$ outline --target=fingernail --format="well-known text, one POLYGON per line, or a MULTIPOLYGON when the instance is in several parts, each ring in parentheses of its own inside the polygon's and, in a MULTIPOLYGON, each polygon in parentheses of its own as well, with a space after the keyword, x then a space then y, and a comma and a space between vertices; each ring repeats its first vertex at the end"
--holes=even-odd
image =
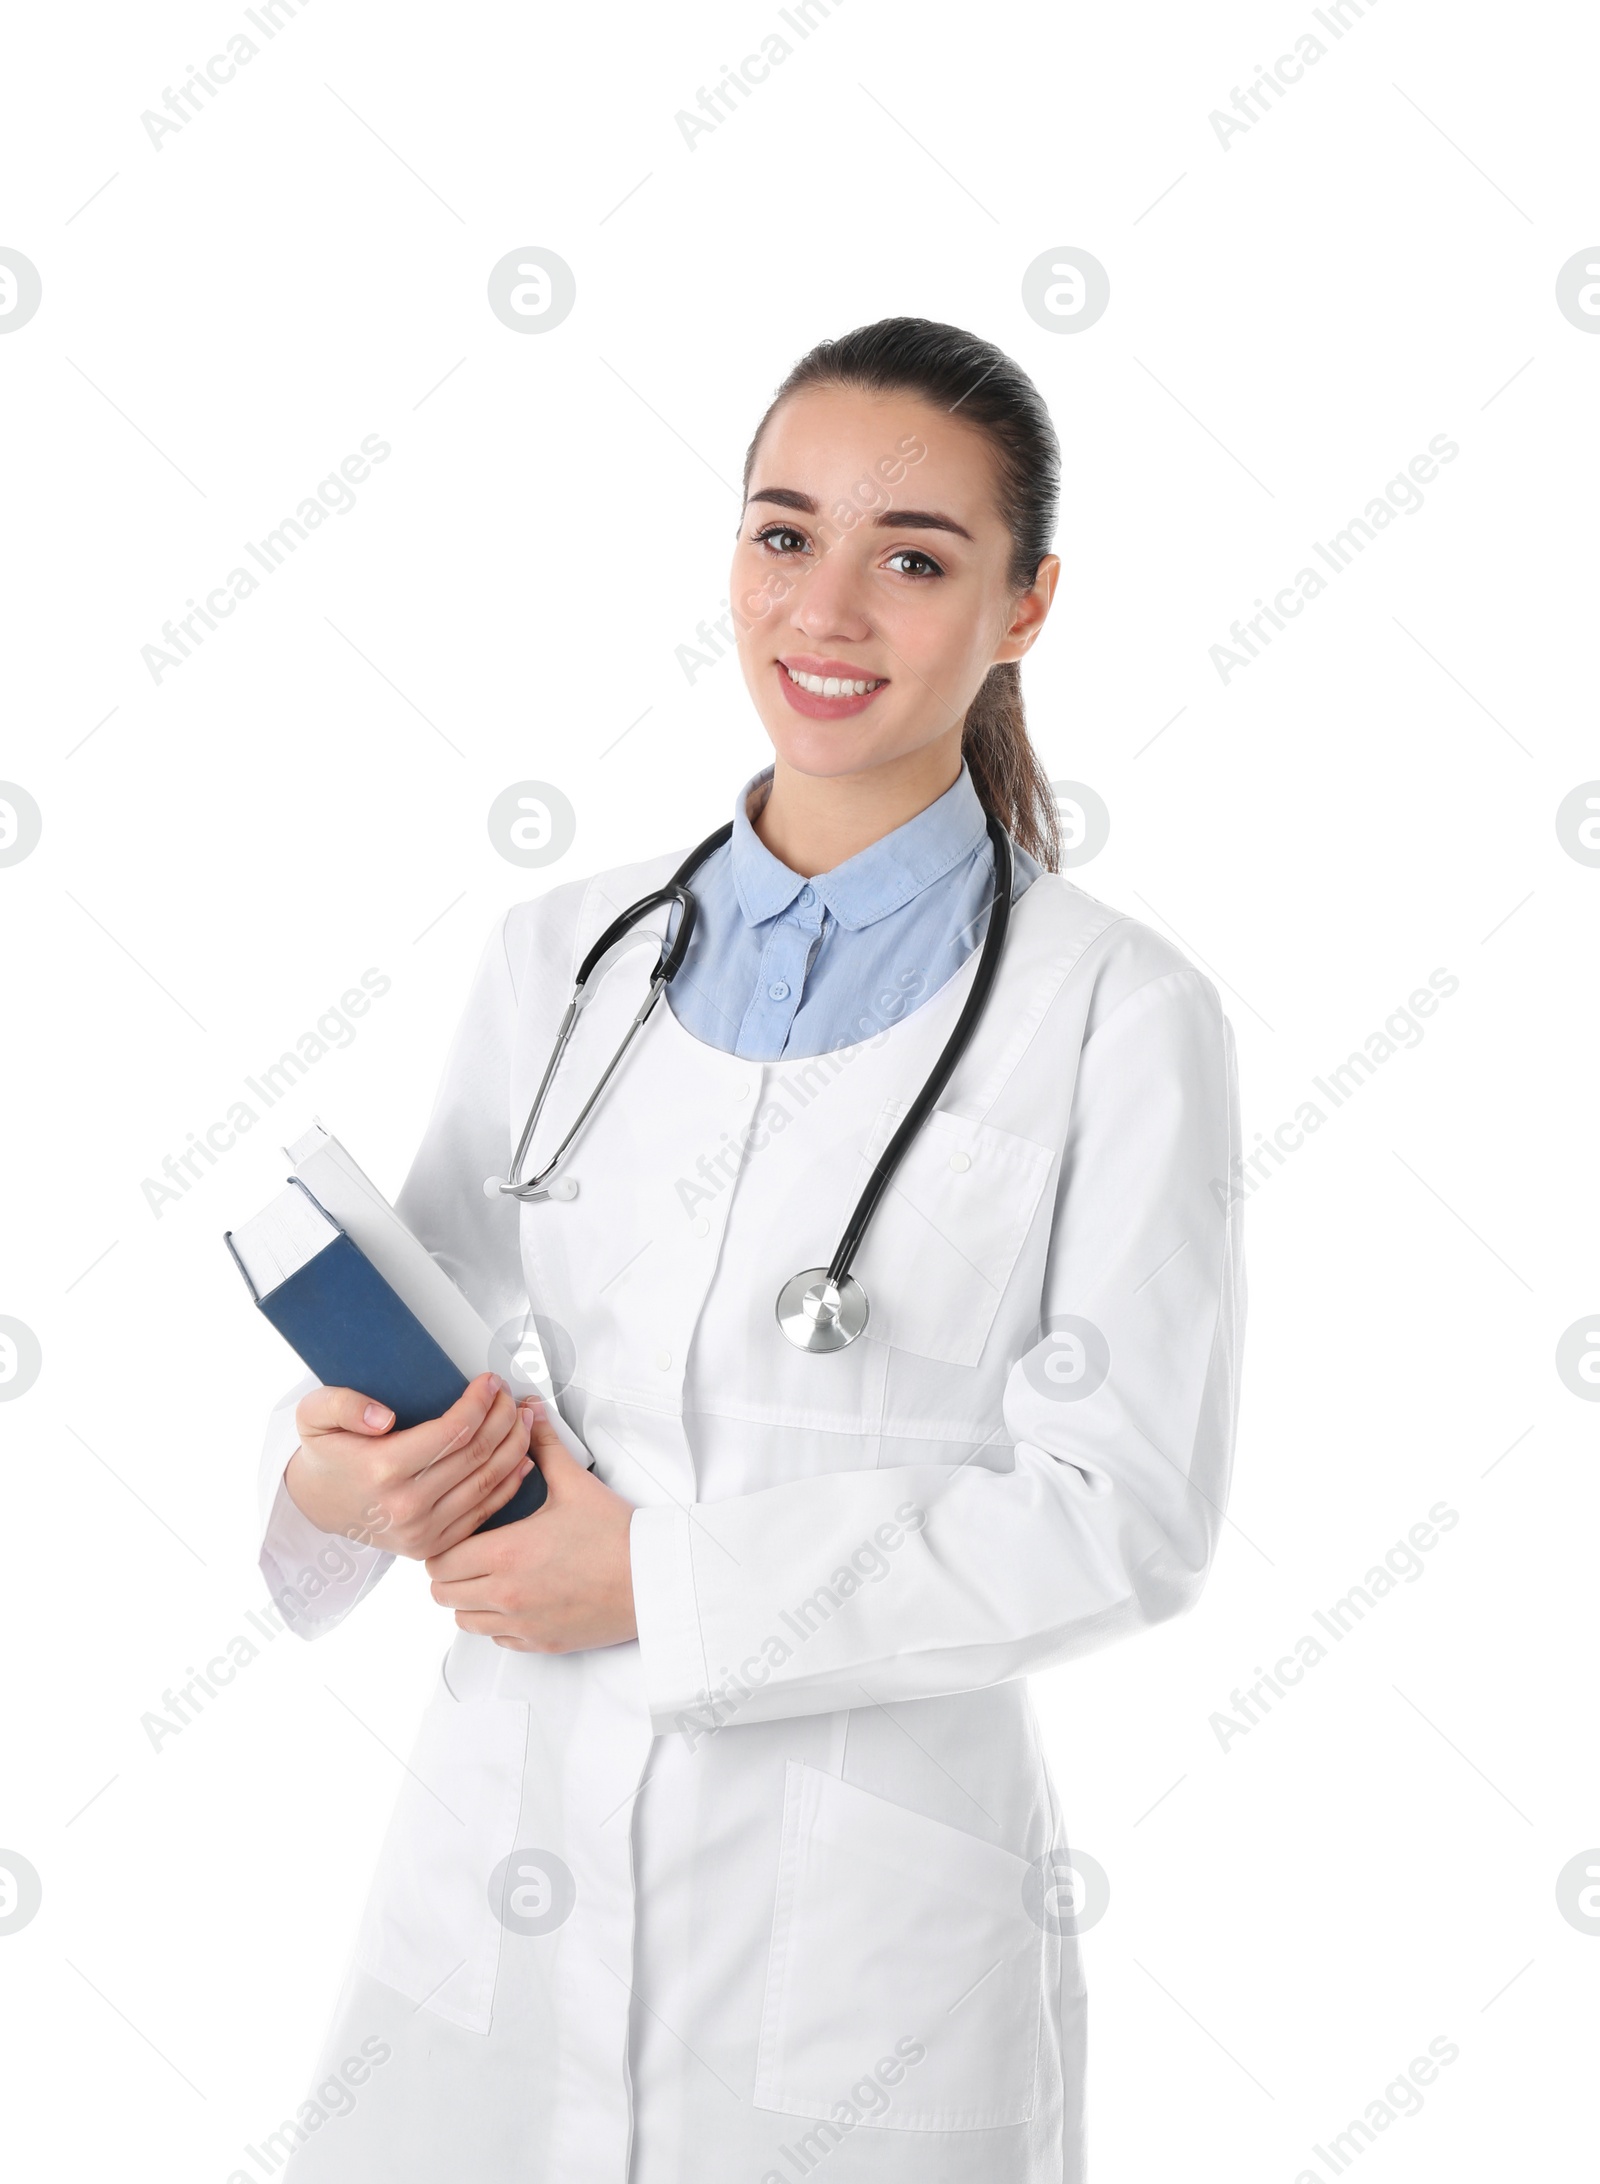
POLYGON ((491 1373, 488 1376, 489 1389, 492 1397, 496 1396, 505 1389, 505 1383, 497 1374, 491 1373))
POLYGON ((367 1403, 364 1412, 364 1420, 367 1425, 376 1428, 384 1428, 391 1422, 393 1414, 388 1408, 375 1403, 367 1403))

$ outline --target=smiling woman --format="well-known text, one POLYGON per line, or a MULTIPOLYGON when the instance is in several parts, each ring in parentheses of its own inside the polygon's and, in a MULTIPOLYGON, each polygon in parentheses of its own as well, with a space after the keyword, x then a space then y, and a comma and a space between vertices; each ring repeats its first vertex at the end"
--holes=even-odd
MULTIPOLYGON (((866 801, 910 777, 950 779, 951 730, 985 808, 998 809, 1021 846, 1053 866, 1057 845, 1053 799, 1027 736, 1017 664, 1047 618, 1061 564, 1049 549, 1059 490, 1059 445, 1039 394, 1009 358, 957 330, 918 320, 889 320, 816 348, 790 372, 758 428, 745 463, 745 508, 731 574, 745 678, 784 767, 832 781, 861 769, 862 739, 785 733, 795 717, 825 723, 870 717, 873 758, 894 770, 878 777, 866 801), (838 622, 839 649, 824 654, 795 640, 838 622), (803 582, 804 600, 784 613, 803 582)), ((761 836, 782 833, 791 792, 778 780, 761 836)))
POLYGON ((341 1534, 357 1571, 292 1625, 312 1637, 347 1614, 398 1553, 420 1560, 457 1629, 386 1838, 323 2071, 372 2034, 401 2060, 329 2141, 308 2140, 288 2167, 294 2183, 770 2184, 828 2163, 841 2184, 1081 2184, 1085 2000, 1065 1821, 1027 1697, 1026 1677, 1182 1612, 1204 1584, 1227 1501, 1245 1301, 1238 1198, 1208 1189, 1240 1151, 1233 1039, 1213 985, 1164 939, 1061 877, 1050 786, 1026 732, 1018 670, 1053 600, 1059 447, 1038 390, 1004 353, 960 329, 902 317, 820 344, 785 379, 750 443, 731 582, 743 679, 774 754, 707 839, 515 905, 492 931, 399 1210, 488 1322, 563 1329, 565 1426, 593 1459, 584 1469, 539 1412, 484 1375, 445 1418, 400 1432, 362 1390, 296 1387, 275 1413, 264 1456, 265 1569, 299 1568, 341 1534), (549 1491, 536 1516, 482 1530, 520 1485, 530 1444, 549 1491))

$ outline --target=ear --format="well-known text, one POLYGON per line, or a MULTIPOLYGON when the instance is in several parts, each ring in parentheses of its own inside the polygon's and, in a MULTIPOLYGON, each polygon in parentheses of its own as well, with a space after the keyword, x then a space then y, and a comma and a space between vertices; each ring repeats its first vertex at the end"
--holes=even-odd
POLYGON ((1017 597, 1011 622, 995 656, 996 664, 1021 658, 1031 647, 1040 632, 1049 613, 1061 566, 1059 557, 1050 553, 1041 558, 1033 585, 1017 597))

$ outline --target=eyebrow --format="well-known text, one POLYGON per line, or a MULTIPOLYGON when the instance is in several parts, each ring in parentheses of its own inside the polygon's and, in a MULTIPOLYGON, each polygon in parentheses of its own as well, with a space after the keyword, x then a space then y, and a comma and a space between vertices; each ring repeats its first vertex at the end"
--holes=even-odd
MULTIPOLYGON (((895 529, 926 529, 952 533, 972 542, 972 534, 954 519, 936 512, 894 509, 879 513, 873 519, 875 527, 895 529)), ((814 516, 817 512, 817 503, 812 496, 792 489, 770 488, 751 493, 746 506, 762 501, 814 516)))

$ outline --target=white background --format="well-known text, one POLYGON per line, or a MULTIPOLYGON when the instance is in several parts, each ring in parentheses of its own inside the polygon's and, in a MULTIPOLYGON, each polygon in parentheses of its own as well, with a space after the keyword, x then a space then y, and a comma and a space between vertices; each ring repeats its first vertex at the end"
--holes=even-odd
POLYGON ((1382 2, 1335 40, 1299 0, 1215 10, 1013 6, 976 18, 848 1, 691 151, 673 116, 780 23, 776 7, 448 10, 311 0, 186 127, 153 146, 139 117, 246 24, 241 6, 19 11, 4 35, 0 240, 39 267, 43 306, 1 345, 7 689, 1 767, 43 810, 39 848, 0 874, 7 1068, 0 1305, 43 1345, 38 1383, 0 1411, 5 1574, 1 1841, 43 1876, 39 1916, 0 1942, 0 2129, 17 2174, 224 2181, 301 2099, 445 1623, 409 1566, 316 1648, 281 1637, 158 1753, 140 1720, 259 1609, 252 1482, 263 1414, 296 1366, 247 1304, 220 1238, 282 1182, 280 1145, 320 1114, 392 1194, 404 1174, 481 941, 505 904, 572 875, 700 838, 766 750, 732 659, 688 682, 675 654, 722 607, 745 443, 779 378, 818 337, 909 311, 995 339, 1037 379, 1064 442, 1063 591, 1024 686, 1046 768, 1105 797, 1111 841, 1077 880, 1174 937, 1217 981, 1238 1037, 1246 1143, 1276 1127, 1438 967, 1460 990, 1249 1199, 1250 1312, 1231 1526, 1195 1613, 1034 1687, 1075 1839, 1111 1875, 1111 1909, 1088 1937, 1092 2159, 1097 2184, 1182 2176, 1288 2183, 1438 2035, 1460 2056, 1359 2163, 1380 2178, 1556 2174, 1589 2145, 1598 1939, 1559 1914, 1556 1875, 1600 1839, 1591 1618, 1597 1419, 1554 1368, 1561 1331, 1594 1311, 1595 870, 1562 851, 1555 808, 1600 769, 1594 707, 1595 340, 1556 309, 1557 270, 1595 242, 1592 24, 1583 10, 1382 2), (371 433, 393 449, 338 516, 158 686, 140 654, 371 433), (157 1218, 142 1188, 371 965, 393 983, 340 1050, 157 1218), (1442 433, 1460 455, 1257 660, 1224 683, 1207 654, 1442 433), (1441 1500, 1460 1520, 1299 1687, 1224 1751, 1210 1720, 1441 1500), (571 797, 578 837, 557 867, 519 871, 488 840, 491 799, 530 776, 571 797), (528 338, 486 308, 489 267, 527 244, 559 252, 578 281, 567 323, 528 338), (1064 244, 1101 259, 1112 303, 1093 329, 1046 331, 1021 306, 1023 268, 1064 244), (1208 116, 1309 29, 1329 50, 1256 125, 1221 144, 1208 116))

